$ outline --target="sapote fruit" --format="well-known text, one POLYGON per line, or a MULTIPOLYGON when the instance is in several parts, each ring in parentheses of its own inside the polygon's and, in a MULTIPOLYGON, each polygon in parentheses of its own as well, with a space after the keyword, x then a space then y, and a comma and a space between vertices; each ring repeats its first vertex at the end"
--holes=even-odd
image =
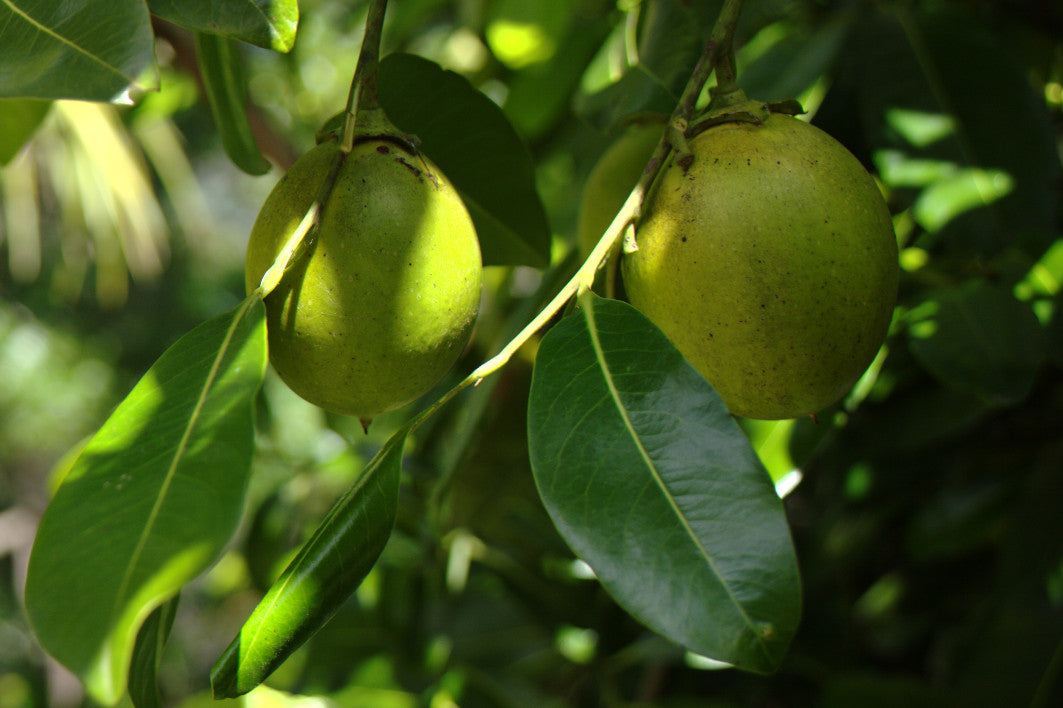
POLYGON ((789 115, 770 113, 764 110, 759 119, 724 119, 688 140, 692 161, 671 157, 651 187, 636 232, 637 249, 622 255, 622 273, 629 300, 658 326, 717 391, 733 415, 760 419, 794 418, 814 414, 842 397, 863 373, 883 343, 891 318, 898 282, 897 248, 890 215, 876 184, 857 159, 824 131, 789 115))
POLYGON ((428 391, 452 366, 468 342, 477 315, 481 288, 481 255, 472 221, 456 190, 436 166, 398 141, 385 138, 356 142, 350 153, 344 153, 335 139, 321 143, 298 160, 269 194, 253 226, 247 251, 245 273, 247 290, 254 290, 317 196, 332 169, 340 162, 332 190, 323 204, 318 228, 311 234, 307 250, 297 257, 277 287, 265 299, 270 362, 291 390, 324 409, 367 419, 402 406, 428 391))

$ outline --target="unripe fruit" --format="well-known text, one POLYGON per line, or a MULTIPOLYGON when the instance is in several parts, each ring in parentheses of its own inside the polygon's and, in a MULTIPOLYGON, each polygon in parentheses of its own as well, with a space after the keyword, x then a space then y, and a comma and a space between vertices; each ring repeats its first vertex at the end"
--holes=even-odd
POLYGON ((578 245, 583 258, 587 257, 604 234, 639 179, 663 133, 664 127, 662 122, 649 122, 632 125, 614 142, 606 150, 588 175, 582 195, 578 217, 578 245))
POLYGON ((656 323, 719 393, 733 415, 778 420, 813 414, 841 398, 862 374, 879 349, 890 323, 898 281, 897 248, 889 212, 875 183, 856 158, 826 133, 793 117, 773 113, 762 123, 728 122, 710 127, 689 142, 694 161, 685 169, 671 160, 654 183, 636 229, 637 251, 623 254, 622 273, 630 301, 656 323))
POLYGON ((253 291, 317 196, 333 165, 342 160, 333 189, 327 199, 308 254, 300 257, 273 292, 265 298, 270 362, 287 385, 305 399, 328 410, 367 419, 410 402, 430 389, 452 366, 468 342, 478 310, 481 286, 481 258, 475 230, 463 202, 439 169, 421 155, 413 155, 388 139, 359 142, 345 156, 336 141, 325 142, 306 153, 276 185, 259 212, 250 237, 245 270, 247 290, 253 291))

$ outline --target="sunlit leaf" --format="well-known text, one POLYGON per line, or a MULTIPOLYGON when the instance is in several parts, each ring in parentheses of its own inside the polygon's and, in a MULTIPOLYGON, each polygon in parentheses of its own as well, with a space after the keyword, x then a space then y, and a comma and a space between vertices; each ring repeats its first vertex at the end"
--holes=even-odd
POLYGON ((363 580, 380 555, 390 535, 396 518, 402 453, 408 430, 403 428, 393 435, 368 465, 355 485, 339 499, 314 533, 271 587, 212 669, 211 682, 215 697, 223 698, 241 695, 255 688, 291 654, 332 618, 363 580))
POLYGON ((252 401, 266 370, 265 314, 260 299, 250 301, 193 329, 167 350, 126 397, 73 464, 41 519, 30 560, 25 599, 31 623, 43 647, 81 678, 96 701, 113 704, 124 691, 135 638, 144 619, 216 558, 240 519, 253 449, 252 401))
POLYGON ((72 0, 65 2, 46 0, 0 0, 0 97, 51 99, 67 98, 100 101, 128 102, 130 88, 141 90, 154 87, 156 83, 152 32, 147 8, 141 0, 72 0))
POLYGON ((495 56, 510 68, 517 69, 549 60, 559 48, 570 16, 570 7, 572 0, 555 0, 551 2, 531 3, 521 0, 499 0, 491 5, 492 10, 485 31, 487 42, 495 56))
POLYGON ((576 553, 591 566, 605 588, 626 609, 652 629, 695 652, 755 672, 776 670, 797 627, 801 594, 795 557, 783 511, 770 477, 716 393, 654 326, 628 304, 588 297, 579 312, 555 325, 543 340, 537 354, 529 404, 529 453, 540 494, 559 531, 576 553))
POLYGON ((299 16, 297 0, 148 0, 149 9, 153 14, 190 29, 219 35, 283 52, 289 51, 294 43, 299 16))

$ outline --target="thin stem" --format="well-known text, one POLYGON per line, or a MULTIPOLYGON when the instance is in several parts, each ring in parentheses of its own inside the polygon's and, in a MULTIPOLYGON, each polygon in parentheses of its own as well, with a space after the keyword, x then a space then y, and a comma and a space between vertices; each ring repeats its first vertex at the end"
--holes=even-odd
POLYGON ((665 131, 637 183, 596 246, 574 275, 542 310, 511 340, 495 355, 480 365, 465 378, 411 421, 410 432, 414 430, 461 391, 470 386, 478 384, 481 380, 505 366, 513 355, 559 312, 574 295, 592 288, 596 272, 629 226, 638 220, 645 196, 673 147, 682 155, 686 146, 681 133, 689 123, 700 95, 720 56, 721 48, 732 47, 734 30, 738 20, 743 0, 726 0, 706 46, 683 92, 669 123, 670 128, 681 128, 680 132, 670 129, 665 131))
POLYGON ((370 0, 370 4, 360 51, 347 100, 343 139, 341 143, 344 152, 348 152, 352 149, 354 132, 358 113, 363 110, 373 110, 379 107, 376 86, 377 73, 384 19, 388 0, 370 0))
MULTIPOLYGON (((706 47, 682 95, 677 109, 688 121, 694 111, 696 103, 706 82, 722 56, 733 55, 733 38, 744 0, 727 0, 723 6, 712 31, 706 47)), ((733 82, 733 70, 731 79, 733 82)))

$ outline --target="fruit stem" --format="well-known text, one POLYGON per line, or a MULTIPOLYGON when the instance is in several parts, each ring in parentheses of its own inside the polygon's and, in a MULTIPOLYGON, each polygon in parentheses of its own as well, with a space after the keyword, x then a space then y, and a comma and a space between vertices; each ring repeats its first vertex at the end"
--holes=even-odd
MULTIPOLYGON (((410 433, 461 391, 503 368, 517 351, 551 320, 575 295, 592 288, 596 272, 620 239, 639 218, 644 198, 661 167, 674 147, 680 159, 687 152, 682 132, 688 126, 698 98, 720 57, 732 47, 734 31, 740 14, 743 0, 726 0, 709 39, 672 115, 669 124, 637 183, 596 246, 575 274, 533 319, 495 355, 479 366, 429 407, 420 412, 411 422, 410 433)), ((637 248, 632 237, 625 239, 624 249, 637 248)))
POLYGON ((347 101, 343 137, 340 148, 349 153, 353 146, 356 123, 359 111, 371 111, 379 108, 376 84, 383 25, 388 0, 370 0, 363 38, 347 101))
POLYGON ((726 0, 718 16, 707 44, 682 94, 675 114, 682 116, 689 123, 694 112, 696 104, 710 75, 721 63, 728 68, 717 72, 717 82, 721 85, 735 82, 733 39, 738 20, 742 9, 743 0, 726 0), (721 72, 727 75, 721 78, 721 72))

